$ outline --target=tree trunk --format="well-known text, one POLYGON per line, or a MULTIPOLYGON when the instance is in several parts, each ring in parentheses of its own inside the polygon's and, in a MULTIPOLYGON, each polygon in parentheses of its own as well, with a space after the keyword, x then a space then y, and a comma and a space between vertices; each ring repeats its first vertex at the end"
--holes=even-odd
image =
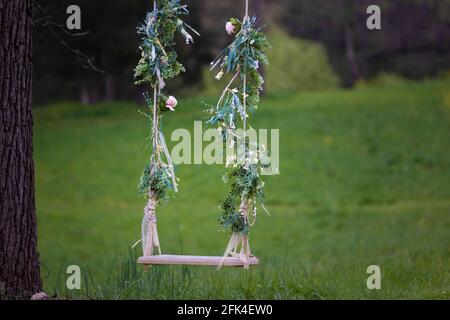
POLYGON ((352 84, 357 80, 359 79, 361 74, 358 65, 356 58, 354 40, 354 36, 353 32, 351 28, 347 26, 345 30, 345 37, 346 55, 347 61, 350 68, 351 80, 351 84, 352 84))
POLYGON ((0 295, 12 298, 30 298, 32 294, 41 291, 39 260, 37 249, 37 227, 35 211, 34 176, 34 169, 32 143, 32 126, 33 122, 31 106, 32 44, 32 0, 0 0, 0 179, 0 295))
POLYGON ((85 84, 83 84, 81 85, 80 94, 80 100, 83 105, 89 105, 90 103, 89 93, 87 89, 85 84))
POLYGON ((115 91, 116 86, 114 75, 108 73, 105 78, 105 100, 108 101, 112 101, 115 99, 116 93, 116 89, 115 91))

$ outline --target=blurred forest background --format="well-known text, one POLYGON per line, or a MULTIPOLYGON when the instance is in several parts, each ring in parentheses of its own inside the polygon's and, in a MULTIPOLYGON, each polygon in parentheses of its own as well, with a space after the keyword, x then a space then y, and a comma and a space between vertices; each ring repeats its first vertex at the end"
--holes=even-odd
MULTIPOLYGON (((422 79, 441 75, 450 69, 450 0, 395 0, 391 1, 361 0, 251 0, 251 13, 261 17, 261 25, 265 27, 273 47, 270 54, 271 64, 265 69, 267 92, 295 92, 354 86, 369 81, 396 81, 403 78, 422 79), (372 4, 380 5, 382 14, 382 30, 369 31, 366 26, 367 7, 372 4)), ((64 0, 60 1, 36 0, 35 4, 34 49, 34 104, 43 104, 64 100, 75 100, 87 104, 115 100, 138 100, 141 96, 139 90, 133 84, 133 69, 138 60, 136 26, 145 16, 145 12, 152 7, 151 1, 107 0, 64 0), (81 7, 81 22, 82 30, 68 31, 65 27, 67 16, 66 9, 71 3, 81 7), (72 50, 78 50, 90 58, 95 66, 103 72, 83 67, 72 50)), ((224 25, 229 17, 241 17, 243 1, 237 0, 221 1, 193 0, 186 1, 192 14, 186 20, 202 34, 194 46, 185 46, 180 37, 177 49, 187 70, 180 78, 170 83, 170 90, 180 95, 196 94, 200 92, 216 92, 213 77, 208 71, 208 64, 231 39, 224 30, 224 25)))

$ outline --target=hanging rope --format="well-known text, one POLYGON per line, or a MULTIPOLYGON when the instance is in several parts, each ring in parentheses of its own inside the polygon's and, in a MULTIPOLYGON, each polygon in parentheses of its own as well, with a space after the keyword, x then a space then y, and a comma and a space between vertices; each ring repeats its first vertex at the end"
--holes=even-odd
MULTIPOLYGON (((228 256, 237 257, 242 261, 245 269, 249 268, 249 264, 251 253, 249 242, 249 238, 247 234, 233 233, 225 251, 222 259, 219 265, 220 269, 228 256), (239 249, 239 245, 240 247, 239 255, 237 252, 239 249)), ((243 91, 243 132, 244 154, 244 166, 249 166, 249 161, 248 148, 246 139, 247 121, 247 67, 246 62, 244 62, 243 91)), ((249 217, 249 211, 250 201, 246 198, 242 198, 240 203, 239 212, 245 224, 251 226, 254 224, 256 217, 256 206, 254 207, 253 222, 250 224, 249 217)), ((245 14, 243 20, 243 26, 245 26, 249 17, 248 13, 249 1, 245 0, 245 14)), ((242 32, 248 32, 245 28, 242 32)))
POLYGON ((159 253, 161 254, 157 228, 156 208, 161 201, 168 199, 169 193, 178 191, 173 162, 165 141, 161 126, 163 114, 169 110, 174 111, 177 102, 175 97, 166 95, 163 91, 166 85, 167 73, 172 78, 181 72, 180 64, 177 60, 177 53, 173 47, 175 42, 173 26, 185 39, 187 44, 193 43, 193 38, 188 32, 199 33, 181 19, 189 13, 187 5, 181 5, 178 0, 154 0, 152 11, 147 13, 144 23, 138 25, 137 32, 141 38, 140 46, 141 58, 134 70, 135 85, 147 84, 153 89, 153 101, 149 96, 149 92, 144 94, 148 108, 152 110, 152 114, 145 114, 152 122, 151 135, 152 153, 148 162, 143 171, 137 190, 148 198, 147 203, 144 209, 144 214, 141 227, 141 240, 135 243, 133 247, 142 241, 144 256, 153 255, 154 247, 158 247, 159 253))
MULTIPOLYGON (((144 209, 144 214, 142 222, 142 238, 143 256, 149 256, 153 255, 154 246, 158 248, 160 255, 161 252, 157 228, 156 208, 157 204, 156 196, 152 190, 149 190, 148 197, 148 201, 146 206, 144 209)), ((150 160, 151 162, 151 174, 154 174, 157 170, 157 159, 154 155, 155 152, 158 153, 158 118, 157 109, 158 105, 157 102, 158 98, 159 86, 155 84, 153 90, 153 111, 152 134, 153 153, 150 160)), ((153 1, 153 9, 156 14, 157 2, 153 1)), ((148 29, 151 21, 148 21, 148 29)))
MULTIPOLYGON (((154 101, 153 108, 153 125, 152 129, 153 129, 152 135, 153 145, 153 150, 156 151, 157 149, 158 128, 157 120, 158 122, 157 115, 157 87, 155 86, 154 90, 154 94, 153 103, 154 101)), ((156 160, 157 159, 153 158, 153 169, 156 170, 156 160)))
MULTIPOLYGON (((247 88, 246 90, 247 82, 246 66, 246 62, 245 61, 244 65, 243 94, 243 102, 244 116, 243 123, 244 145, 245 143, 246 136, 247 118, 247 114, 246 110, 247 106, 247 88)), ((248 0, 245 0, 245 13, 243 21, 245 22, 249 18, 248 13, 248 0)), ((243 31, 246 32, 246 30, 243 31)))

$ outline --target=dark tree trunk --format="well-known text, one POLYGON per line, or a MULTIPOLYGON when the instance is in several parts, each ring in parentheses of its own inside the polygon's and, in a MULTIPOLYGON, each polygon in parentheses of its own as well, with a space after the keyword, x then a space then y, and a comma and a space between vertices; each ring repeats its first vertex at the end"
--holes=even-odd
POLYGON ((347 61, 350 68, 351 80, 352 84, 361 77, 361 75, 358 64, 356 58, 355 48, 354 41, 354 35, 352 30, 350 27, 346 27, 345 32, 345 37, 346 55, 347 61))
POLYGON ((32 71, 32 0, 0 0, 0 295, 15 298, 30 298, 32 294, 41 291, 39 260, 37 249, 37 227, 35 211, 34 172, 32 141, 31 79, 32 71))
POLYGON ((116 95, 116 84, 114 76, 112 74, 108 73, 105 78, 105 100, 108 101, 112 101, 115 99, 116 95))
POLYGON ((83 84, 81 85, 80 94, 80 100, 82 104, 86 105, 90 104, 89 92, 88 91, 85 84, 83 84))

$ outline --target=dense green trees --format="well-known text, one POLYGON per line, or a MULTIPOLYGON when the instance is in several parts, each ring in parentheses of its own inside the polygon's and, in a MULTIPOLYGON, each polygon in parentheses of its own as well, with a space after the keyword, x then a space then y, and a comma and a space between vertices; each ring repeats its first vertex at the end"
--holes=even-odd
MULTIPOLYGON (((392 71, 408 77, 419 78, 433 75, 441 70, 450 68, 449 55, 450 29, 449 24, 450 6, 448 1, 434 0, 396 0, 392 1, 346 0, 250 0, 250 14, 258 12, 269 32, 272 25, 279 25, 291 35, 319 42, 325 47, 328 59, 343 85, 352 85, 358 78, 374 76, 381 71, 392 71), (369 4, 379 4, 382 10, 382 31, 369 31, 366 27, 366 9, 369 4)), ((151 7, 151 1, 101 0, 63 0, 59 1, 37 0, 56 24, 65 25, 67 5, 78 4, 82 12, 82 32, 91 31, 88 35, 70 37, 60 28, 56 28, 62 39, 66 40, 72 47, 85 53, 105 73, 99 73, 89 69, 80 68, 73 54, 49 33, 47 26, 42 26, 42 14, 35 9, 34 85, 36 102, 43 102, 59 99, 81 99, 87 102, 109 99, 133 99, 142 95, 131 85, 134 63, 139 53, 132 50, 138 41, 135 31, 142 12, 151 7)), ((202 35, 196 42, 195 48, 180 45, 180 60, 185 64, 187 71, 180 79, 170 84, 173 90, 199 85, 202 80, 202 67, 208 64, 229 41, 223 27, 226 17, 237 15, 242 9, 243 1, 219 1, 193 0, 188 2, 192 13, 187 22, 197 28, 202 35)), ((276 46, 271 50, 280 50, 276 46)))

